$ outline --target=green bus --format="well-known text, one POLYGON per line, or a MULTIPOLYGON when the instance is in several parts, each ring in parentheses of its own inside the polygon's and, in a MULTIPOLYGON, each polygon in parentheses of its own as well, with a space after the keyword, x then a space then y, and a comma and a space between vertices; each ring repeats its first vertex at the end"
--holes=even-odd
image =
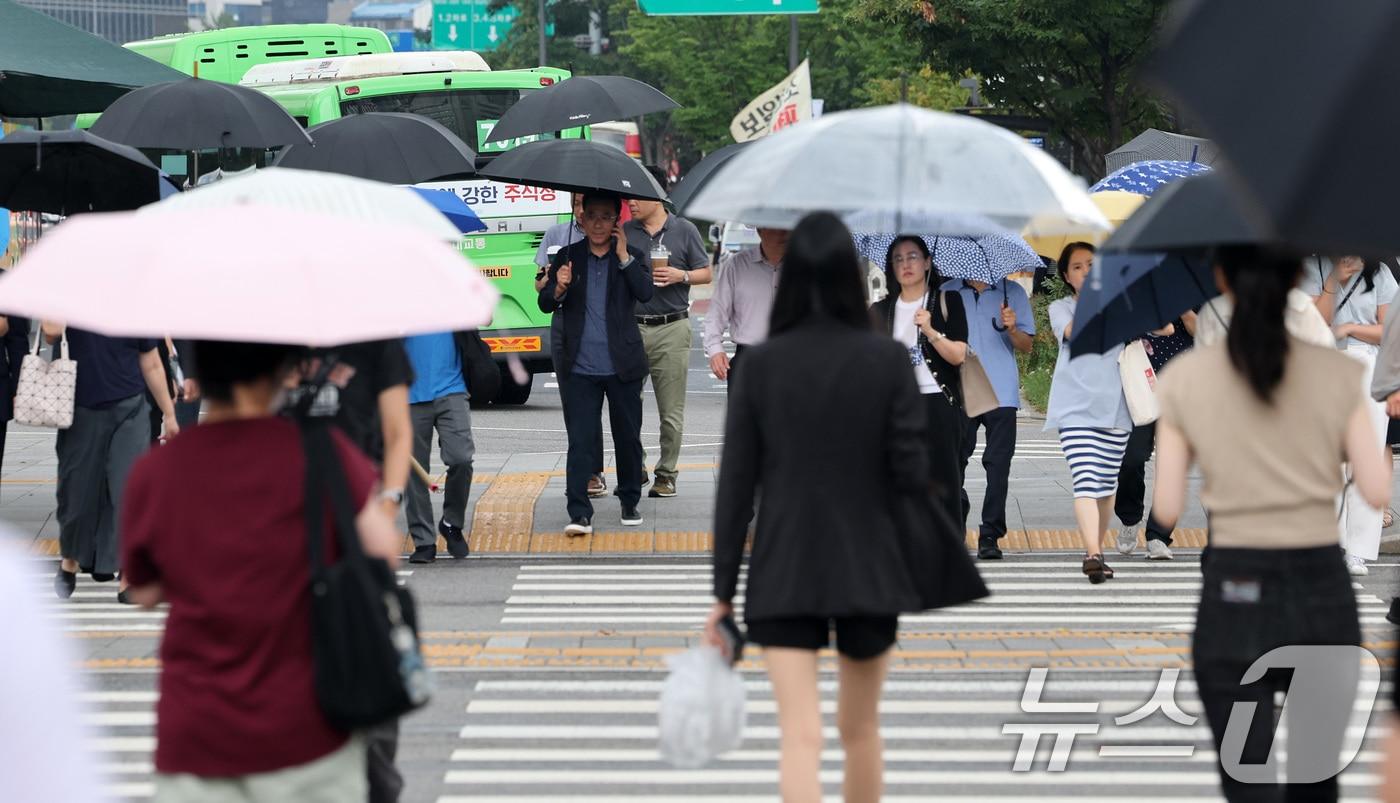
MULTIPOLYGON (((373 112, 406 112, 433 118, 454 132, 479 154, 478 165, 535 136, 504 143, 484 144, 499 117, 524 95, 568 78, 568 71, 550 68, 493 72, 479 55, 465 50, 397 53, 270 63, 249 70, 240 82, 268 94, 302 124, 309 127, 350 114, 373 112)), ((504 364, 509 354, 518 357, 530 374, 551 371, 550 316, 539 311, 534 287, 535 257, 546 228, 569 219, 571 212, 569 193, 485 180, 432 182, 423 186, 454 191, 490 226, 489 231, 463 237, 461 249, 501 291, 502 298, 492 323, 483 334, 502 366, 503 386, 499 403, 522 404, 529 398, 532 383, 516 384, 504 364)), ((559 132, 564 138, 586 137, 583 128, 559 132)))
POLYGON ((206 79, 237 84, 250 68, 272 62, 391 52, 392 48, 387 35, 379 29, 330 24, 252 26, 176 34, 126 43, 124 47, 180 71, 206 79))

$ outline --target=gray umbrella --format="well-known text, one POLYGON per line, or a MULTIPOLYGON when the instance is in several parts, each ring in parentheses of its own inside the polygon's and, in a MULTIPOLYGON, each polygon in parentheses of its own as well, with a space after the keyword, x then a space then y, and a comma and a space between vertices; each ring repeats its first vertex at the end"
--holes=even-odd
POLYGON ((1110 152, 1105 158, 1107 171, 1111 173, 1132 164, 1145 161, 1176 161, 1195 162, 1213 167, 1221 157, 1220 148, 1208 139, 1163 131, 1149 128, 1116 150, 1110 152))

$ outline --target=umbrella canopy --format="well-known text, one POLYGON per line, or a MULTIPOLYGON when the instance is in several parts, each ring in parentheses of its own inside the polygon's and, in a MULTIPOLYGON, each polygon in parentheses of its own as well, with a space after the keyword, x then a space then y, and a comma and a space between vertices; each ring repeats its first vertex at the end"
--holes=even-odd
MULTIPOLYGON (((1116 228, 1124 223, 1147 199, 1146 195, 1116 190, 1091 192, 1090 197, 1094 204, 1100 209, 1111 226, 1116 228)), ((1050 259, 1058 259, 1065 246, 1072 242, 1088 242, 1096 244, 1103 240, 1106 233, 1102 231, 1085 230, 1055 235, 1029 236, 1026 241, 1036 253, 1050 259)))
MULTIPOLYGON (((1015 273, 1043 267, 1042 261, 1023 239, 1009 232, 972 237, 921 235, 929 250, 937 273, 943 279, 960 279, 980 281, 990 284, 1000 281, 1015 273)), ((889 248, 896 239, 896 235, 860 233, 853 235, 859 254, 879 266, 884 266, 889 248)))
POLYGON ((162 333, 179 338, 333 346, 360 341, 478 327, 489 323, 499 298, 498 291, 454 249, 414 229, 264 206, 233 206, 214 216, 201 209, 164 214, 110 213, 79 216, 46 234, 0 282, 0 308, 19 315, 56 320, 111 336, 148 336, 162 333))
POLYGON ((1091 187, 1089 192, 1119 191, 1133 193, 1145 196, 1150 196, 1163 187, 1177 180, 1211 170, 1208 165, 1197 162, 1165 161, 1144 161, 1131 164, 1114 171, 1091 187))
POLYGON ((711 179, 719 168, 747 147, 751 143, 735 143, 716 150, 707 155, 687 172, 681 182, 670 194, 671 201, 678 208, 684 208, 700 188, 711 179))
POLYGON ((1216 245, 1231 244, 1267 243, 1278 239, 1277 235, 1248 214, 1247 209, 1229 175, 1221 170, 1175 183, 1153 196, 1102 245, 1105 251, 1162 252, 1172 250, 1204 250, 1216 245))
POLYGON ((1134 163, 1149 160, 1171 160, 1203 163, 1213 167, 1220 157, 1220 148, 1208 139, 1162 131, 1150 128, 1106 156, 1106 168, 1111 172, 1134 163))
POLYGON ((1082 289, 1075 314, 1070 345, 1072 358, 1084 354, 1101 354, 1147 332, 1162 328, 1188 310, 1196 308, 1218 294, 1211 265, 1202 254, 1150 254, 1101 253, 1082 289))
POLYGON ((481 175, 497 180, 574 192, 605 192, 628 198, 663 201, 667 198, 665 191, 642 165, 615 148, 585 140, 542 140, 522 145, 498 157, 481 171, 481 175))
POLYGON ((755 225, 789 228, 809 212, 831 211, 844 216, 862 212, 861 227, 890 234, 914 229, 929 234, 970 234, 958 222, 970 214, 988 217, 1000 228, 1018 230, 1036 220, 1037 233, 1109 227, 1079 181, 1048 155, 1008 131, 971 117, 925 110, 905 104, 833 113, 762 139, 725 164, 682 211, 693 217, 709 220, 735 220, 755 225))
POLYGON ((4 35, 0 50, 0 118, 44 117, 101 111, 131 89, 183 78, 183 74, 143 56, 63 23, 48 15, 10 0, 0 0, 0 31, 4 35))
POLYGON ((351 239, 359 239, 358 225, 382 223, 415 229, 438 241, 456 243, 460 236, 457 226, 411 189, 351 177, 282 168, 268 168, 203 186, 141 210, 146 214, 187 214, 195 211, 226 210, 237 207, 255 206, 266 209, 279 209, 334 216, 342 221, 340 236, 353 232, 351 239))
POLYGON ((452 191, 419 187, 410 187, 449 220, 463 235, 487 230, 489 228, 471 208, 468 204, 452 191))
POLYGON ((109 142, 85 131, 18 131, 0 140, 0 206, 17 211, 41 212, 66 216, 81 212, 130 210, 159 200, 164 196, 178 191, 147 158, 134 148, 109 142))
POLYGON ((1400 149, 1395 148, 1394 133, 1400 126, 1400 105, 1389 100, 1400 81, 1400 61, 1393 52, 1400 30, 1400 4, 1390 0, 1353 0, 1342 7, 1306 0, 1275 0, 1269 3, 1205 2, 1182 4, 1148 73, 1225 151, 1250 204, 1247 211, 1260 216, 1270 229, 1287 233, 1291 243, 1305 249, 1346 253, 1396 253, 1400 248, 1400 229, 1395 224, 1393 188, 1400 179, 1400 149), (1240 86, 1262 94, 1259 102, 1241 102, 1240 86), (1347 111, 1365 109, 1364 122, 1348 119, 1347 111))
POLYGON ((394 184, 411 184, 471 176, 476 173, 476 155, 468 145, 450 130, 436 121, 420 115, 403 113, 366 113, 339 118, 313 127, 310 132, 314 145, 300 144, 285 148, 276 162, 277 166, 349 175, 394 184))
POLYGON ((509 108, 494 126, 486 142, 495 142, 593 124, 628 119, 651 113, 679 108, 680 104, 648 84, 622 76, 576 76, 543 89, 523 93, 521 99, 509 108))
POLYGON ((305 131, 286 111, 267 95, 250 88, 219 82, 186 77, 182 79, 134 90, 113 103, 92 126, 92 133, 110 140, 139 148, 190 151, 209 149, 270 148, 312 141, 305 131))

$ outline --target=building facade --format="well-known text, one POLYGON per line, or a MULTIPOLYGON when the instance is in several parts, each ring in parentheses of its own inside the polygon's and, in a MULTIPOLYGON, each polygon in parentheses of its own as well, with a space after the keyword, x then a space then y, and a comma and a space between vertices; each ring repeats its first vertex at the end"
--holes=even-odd
POLYGON ((117 43, 123 43, 168 34, 185 32, 188 28, 188 0, 17 0, 22 4, 39 11, 80 29, 117 43))

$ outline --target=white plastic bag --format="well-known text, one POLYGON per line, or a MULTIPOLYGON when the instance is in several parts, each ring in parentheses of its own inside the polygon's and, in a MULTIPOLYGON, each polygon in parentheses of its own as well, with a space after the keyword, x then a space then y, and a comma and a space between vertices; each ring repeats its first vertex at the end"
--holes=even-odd
POLYGON ((704 766, 718 756, 741 745, 746 716, 745 705, 746 691, 742 676, 729 665, 718 650, 708 645, 667 657, 670 673, 662 689, 659 708, 659 747, 662 758, 677 768, 692 769, 704 766))
POLYGON ((1156 374, 1147 355, 1143 342, 1139 339, 1127 345, 1120 354, 1118 360, 1123 390, 1132 421, 1135 426, 1141 426, 1155 422, 1160 415, 1160 406, 1155 394, 1156 374))

